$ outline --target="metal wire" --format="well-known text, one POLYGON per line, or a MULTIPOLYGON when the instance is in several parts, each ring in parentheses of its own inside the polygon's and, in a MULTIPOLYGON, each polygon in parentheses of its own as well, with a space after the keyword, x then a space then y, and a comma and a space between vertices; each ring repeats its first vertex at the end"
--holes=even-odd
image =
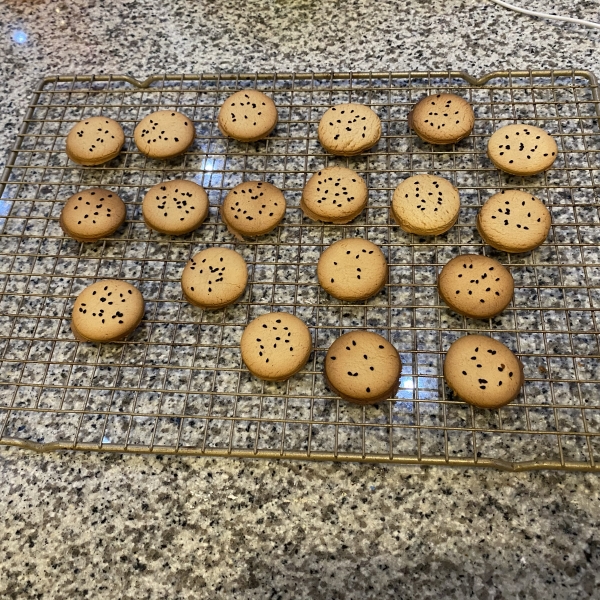
POLYGON ((509 71, 491 73, 477 79, 460 72, 430 73, 244 74, 154 76, 143 82, 124 76, 61 76, 44 78, 36 90, 0 185, 0 443, 42 451, 60 449, 489 467, 511 470, 541 469, 597 470, 600 439, 600 360, 598 310, 600 303, 600 211, 596 193, 600 161, 599 99, 595 77, 586 71, 509 71), (519 399, 498 411, 481 411, 456 400, 443 382, 442 365, 446 349, 457 337, 479 331, 508 344, 523 361, 527 380, 519 399), (404 367, 397 399, 369 407, 355 407, 333 396, 323 384, 322 365, 327 348, 342 332, 364 328, 380 332, 400 350, 404 367), (304 371, 285 383, 266 383, 251 377, 241 362, 238 343, 245 324, 271 309, 295 313, 311 327, 315 349, 304 371), (501 316, 487 321, 470 321, 451 312, 437 297, 436 275, 447 260, 469 251, 496 257, 511 270, 515 281, 515 300, 501 316), (140 288, 148 304, 144 321, 131 340, 99 346, 77 342, 68 328, 72 305, 79 291, 95 280, 111 277, 124 278, 140 288), (484 245, 475 228, 476 211, 494 192, 511 186, 526 189, 546 202, 554 221, 546 244, 528 255, 508 255, 484 245), (315 265, 324 247, 348 235, 365 237, 382 246, 390 265, 390 283, 374 298, 362 304, 339 303, 319 288, 315 265), (390 197, 399 181, 418 172, 433 172, 450 179, 460 189, 462 206, 458 224, 446 235, 431 239, 405 234, 389 218, 390 197), (183 301, 179 281, 186 259, 209 244, 237 248, 249 264, 249 285, 239 304, 220 311, 204 312, 183 301), (364 175, 369 187, 369 206, 355 222, 344 226, 323 225, 304 218, 298 206, 302 189, 313 172, 329 164, 344 164, 364 175), (180 239, 148 231, 141 218, 141 199, 150 185, 174 177, 192 178, 206 187, 211 204, 209 219, 199 230, 180 239), (284 190, 289 205, 283 224, 269 235, 244 243, 236 242, 220 221, 217 209, 228 189, 243 180, 267 180, 284 190), (560 154, 552 170, 527 180, 498 172, 485 156, 487 138, 499 126, 517 121, 542 126, 556 138, 560 154), (111 237, 95 244, 80 244, 64 236, 57 222, 63 203, 74 191, 92 186, 110 187, 127 202, 128 223, 111 237), (321 114, 333 103, 350 101, 369 103, 382 118, 383 137, 371 152, 347 160, 326 155, 315 135, 321 114), (407 129, 406 113, 424 94, 450 90, 470 100, 477 116, 474 134, 456 145, 436 148, 419 140, 407 129), (231 92, 255 87, 272 95, 279 109, 279 124, 269 140, 247 145, 223 138, 215 124, 219 106, 231 92), (159 108, 177 108, 195 120, 198 137, 189 153, 175 160, 158 162, 139 155, 131 138, 134 126, 145 114, 159 108), (99 113, 121 121, 128 139, 121 155, 106 166, 87 168, 70 163, 64 151, 65 135, 79 119, 99 113))

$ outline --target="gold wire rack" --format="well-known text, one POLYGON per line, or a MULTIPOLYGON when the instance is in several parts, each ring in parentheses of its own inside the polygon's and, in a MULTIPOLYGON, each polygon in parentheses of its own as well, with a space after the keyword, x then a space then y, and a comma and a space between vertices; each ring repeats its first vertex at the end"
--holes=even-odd
POLYGON ((155 76, 141 82, 127 76, 57 76, 44 78, 37 87, 0 183, 0 443, 41 451, 64 449, 120 452, 374 462, 421 465, 483 466, 515 471, 544 468, 597 471, 600 446, 600 365, 598 311, 600 304, 600 216, 596 189, 600 166, 599 98, 594 74, 576 70, 495 72, 478 79, 461 72, 290 74, 230 74, 155 76), (385 336, 400 350, 404 366, 396 399, 368 407, 352 406, 329 393, 321 374, 324 355, 331 342, 347 330, 367 328, 385 336), (454 398, 442 379, 444 351, 460 336, 477 332, 490 335, 512 347, 524 364, 526 383, 519 399, 497 411, 478 410, 454 398), (286 383, 262 382, 250 376, 240 359, 239 340, 245 324, 260 314, 274 310, 295 313, 311 327, 315 348, 305 369, 286 383), (515 299, 502 315, 484 322, 467 319, 450 312, 437 296, 436 275, 448 260, 466 251, 493 256, 509 267, 515 280, 515 299), (114 277, 128 280, 141 290, 148 303, 145 318, 131 340, 98 346, 75 341, 70 331, 69 317, 76 294, 95 280, 114 277), (524 188, 545 201, 554 221, 546 244, 528 255, 508 255, 484 245, 474 226, 478 207, 501 188, 524 188), (382 246, 390 265, 390 282, 377 296, 359 305, 336 301, 318 287, 315 265, 324 247, 345 236, 362 236, 382 246), (391 223, 389 207, 393 190, 403 178, 423 171, 449 178, 460 189, 462 206, 458 224, 444 236, 427 239, 405 233, 391 223), (238 249, 249 264, 249 285, 239 304, 223 310, 207 313, 183 301, 179 280, 186 259, 210 244, 238 249), (303 218, 299 205, 302 188, 310 174, 328 164, 343 164, 358 171, 369 182, 369 206, 357 220, 345 226, 324 225, 303 218), (141 199, 150 185, 174 177, 192 178, 206 187, 211 203, 210 216, 199 230, 181 239, 148 231, 141 218, 141 199), (218 207, 230 186, 251 179, 267 180, 285 191, 289 207, 281 227, 255 241, 237 243, 218 218, 218 207), (500 126, 517 121, 541 126, 556 138, 560 156, 548 173, 526 179, 499 173, 485 156, 487 138, 500 126), (110 239, 82 245, 64 236, 57 222, 63 203, 72 193, 89 185, 114 189, 127 203, 128 223, 110 239), (338 158, 327 155, 317 141, 318 119, 331 104, 351 101, 370 104, 382 119, 383 136, 375 149, 358 157, 338 158), (407 112, 423 95, 450 90, 470 100, 476 115, 474 134, 454 146, 435 147, 421 141, 407 129, 407 112), (246 145, 222 137, 215 124, 219 106, 231 92, 254 87, 272 95, 279 109, 280 123, 268 140, 246 145), (152 161, 137 152, 132 140, 133 127, 145 114, 160 108, 176 108, 195 120, 198 137, 188 154, 171 161, 152 161), (76 121, 99 113, 117 119, 124 127, 127 143, 121 155, 106 166, 90 168, 74 165, 65 154, 65 135, 76 121))

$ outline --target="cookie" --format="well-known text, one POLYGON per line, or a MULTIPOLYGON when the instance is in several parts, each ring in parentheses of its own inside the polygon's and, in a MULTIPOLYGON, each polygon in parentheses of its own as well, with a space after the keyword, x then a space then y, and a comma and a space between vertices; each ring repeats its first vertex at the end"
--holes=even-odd
POLYGON ((283 218, 286 210, 286 201, 281 190, 269 183, 260 181, 252 181, 239 184, 230 190, 225 199, 221 208, 221 216, 229 231, 239 239, 243 241, 243 236, 254 237, 265 234, 273 230, 283 218))
POLYGON ((351 221, 360 214, 367 204, 368 192, 365 181, 355 172, 344 167, 332 166, 320 170, 310 178, 303 190, 300 206, 305 215, 311 219, 328 223, 345 224, 351 221))
POLYGON ((116 157, 120 152, 125 140, 124 132, 120 124, 114 120, 107 117, 96 116, 79 121, 70 131, 66 139, 66 153, 71 160, 79 164, 90 166, 106 163, 116 157))
POLYGON ((432 144, 453 144, 469 136, 473 128, 475 119, 472 107, 465 99, 453 94, 444 93, 427 96, 418 102, 408 116, 408 124, 421 139, 432 144))
POLYGON ((443 178, 425 174, 407 178, 398 185, 394 193, 391 209, 392 216, 396 223, 406 232, 422 235, 439 235, 449 230, 455 223, 459 216, 460 200, 458 191, 450 182, 443 178))
POLYGON ((76 193, 68 199, 60 215, 59 223, 63 231, 72 238, 80 242, 92 242, 110 236, 124 223, 126 216, 126 206, 116 193, 100 188, 91 188, 76 193))
POLYGON ((524 376, 522 364, 512 351, 503 344, 489 337, 480 335, 467 335, 456 340, 450 347, 446 355, 443 370, 446 382, 456 395, 466 402, 480 408, 491 409, 499 408, 509 403, 517 397, 524 382, 524 376))
POLYGON ((204 189, 193 181, 177 179, 160 183, 152 187, 146 194, 142 203, 142 212, 145 223, 149 228, 161 233, 172 235, 183 235, 195 230, 203 223, 209 213, 209 204, 208 197, 204 189))
POLYGON ((223 135, 230 137, 242 142, 254 142, 268 137, 278 122, 278 111, 272 99, 263 93, 256 90, 243 90, 235 93, 226 99, 220 109, 218 117, 218 126, 223 135))
POLYGON ((93 284, 85 288, 78 296, 73 307, 71 326, 72 332, 79 341, 106 342, 121 340, 129 336, 139 326, 144 314, 144 301, 142 295, 137 288, 124 281, 116 280, 104 280, 93 284))
POLYGON ((262 315, 255 319, 245 328, 240 342, 241 356, 249 371, 258 378, 269 381, 282 381, 291 377, 304 367, 312 350, 312 340, 310 332, 305 323, 293 315, 283 312, 275 312, 262 315))
POLYGON ((476 222, 478 231, 485 242, 496 249, 511 253, 528 252, 536 248, 545 241, 551 226, 551 217, 549 211, 541 201, 530 194, 519 190, 505 190, 491 197, 479 211, 476 222))
POLYGON ((183 294, 191 304, 206 309, 220 309, 233 303, 244 294, 248 278, 247 265, 242 256, 233 250, 225 248, 213 247, 197 253, 186 265, 183 271, 181 282, 183 294))
POLYGON ((491 258, 480 255, 466 254, 457 257, 449 261, 443 268, 438 279, 438 291, 440 296, 451 309, 464 316, 479 319, 487 319, 495 316, 503 311, 511 301, 514 290, 514 283, 511 273, 497 261, 491 258))
POLYGON ((351 103, 337 105, 328 109, 320 120, 318 131, 319 141, 326 150, 332 154, 344 156, 351 156, 359 154, 373 147, 379 140, 381 136, 381 122, 378 116, 370 107, 360 104, 351 103))
POLYGON ((510 174, 524 176, 536 175, 550 168, 557 157, 558 149, 555 140, 544 130, 535 126, 520 124, 513 124, 502 127, 491 136, 487 148, 487 155, 497 168, 510 174))
POLYGON ((195 130, 193 122, 185 115, 179 112, 167 110, 162 110, 150 114, 143 118, 134 130, 134 140, 140 152, 150 158, 167 159, 182 155, 192 144, 195 137, 195 130))
POLYGON ((380 335, 363 330, 346 333, 333 342, 328 351, 324 363, 324 375, 329 388, 343 399, 362 405, 371 404, 394 397, 399 388, 402 364, 397 349, 380 335))
POLYGON ((318 260, 317 273, 319 283, 327 293, 340 300, 355 301, 364 300, 378 293, 384 286, 388 279, 388 266, 384 255, 378 246, 366 240, 358 238, 348 238, 334 243, 323 252, 318 260))

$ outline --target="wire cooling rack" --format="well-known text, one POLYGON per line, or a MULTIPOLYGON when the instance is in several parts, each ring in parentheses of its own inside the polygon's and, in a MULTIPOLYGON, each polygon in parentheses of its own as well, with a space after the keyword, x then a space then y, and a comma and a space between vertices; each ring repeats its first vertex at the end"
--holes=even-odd
POLYGON ((597 86, 593 74, 583 71, 494 72, 477 80, 461 72, 430 73, 194 75, 152 77, 142 83, 125 76, 61 76, 44 78, 35 93, 2 179, 0 213, 0 443, 42 451, 61 449, 473 466, 520 470, 540 468, 599 470, 600 434, 600 366, 598 312, 600 304, 600 216, 596 189, 600 166, 597 86), (394 400, 357 408, 333 396, 324 385, 322 366, 327 347, 341 333, 362 327, 381 333, 400 350, 403 363, 400 390, 394 400), (524 364, 526 382, 519 399, 497 411, 478 410, 455 399, 442 378, 444 352, 457 337, 476 332, 490 335, 513 348, 524 364), (311 327, 315 348, 305 369, 285 383, 266 383, 251 377, 240 360, 239 341, 245 325, 256 316, 274 310, 295 313, 311 327), (435 276, 448 260, 466 252, 484 253, 506 264, 515 278, 515 299, 501 315, 488 321, 469 320, 452 313, 438 298, 435 276), (128 280, 139 288, 148 302, 144 321, 131 340, 98 346, 74 340, 68 322, 76 294, 95 280, 114 277, 128 280), (546 244, 528 255, 508 255, 484 245, 475 228, 476 210, 499 189, 516 187, 528 190, 548 204, 554 222, 546 244), (324 247, 345 236, 362 236, 382 246, 390 265, 390 283, 375 297, 359 305, 336 301, 317 286, 316 263, 324 247), (462 206, 458 224, 444 236, 429 239, 407 234, 392 224, 388 211, 393 191, 402 178, 427 171, 450 179, 460 190, 462 206), (239 303, 221 311, 205 312, 183 301, 179 281, 186 259, 210 244, 238 249, 249 264, 249 285, 239 303), (323 225, 304 218, 299 208, 301 190, 312 173, 329 164, 343 164, 358 171, 369 182, 369 206, 357 220, 344 226, 323 225), (175 177, 191 178, 206 187, 211 203, 209 220, 195 233, 178 239, 149 231, 141 220, 141 200, 150 185, 175 177), (230 186, 252 179, 267 180, 285 191, 289 207, 281 227, 255 241, 236 242, 219 219, 218 208, 230 186), (560 154, 549 172, 527 179, 502 174, 485 157, 487 138, 497 127, 518 121, 543 127, 556 138, 560 154), (75 190, 99 185, 117 192, 127 204, 128 222, 112 238, 82 245, 64 236, 57 221, 64 202, 75 190), (322 114, 331 104, 351 101, 369 104, 381 116, 383 135, 376 148, 358 157, 338 158, 327 155, 317 141, 317 125, 322 114), (422 96, 439 91, 452 91, 470 100, 476 115, 474 134, 454 146, 435 147, 419 140, 407 127, 406 114, 422 96), (215 124, 219 106, 231 92, 254 87, 272 95, 279 109, 279 125, 268 140, 245 145, 223 137, 215 124), (146 113, 161 108, 177 108, 194 120, 198 137, 188 154, 171 161, 152 161, 137 152, 132 140, 133 127, 146 113), (65 135, 79 118, 101 114, 117 119, 124 127, 127 142, 120 157, 101 167, 79 167, 65 155, 65 135))

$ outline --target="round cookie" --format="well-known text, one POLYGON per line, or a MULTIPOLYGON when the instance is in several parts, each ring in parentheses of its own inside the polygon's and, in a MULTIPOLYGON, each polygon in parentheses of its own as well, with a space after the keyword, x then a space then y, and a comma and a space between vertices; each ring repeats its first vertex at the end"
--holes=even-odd
POLYGON ((506 190, 492 196, 479 211, 476 222, 478 231, 485 242, 496 249, 511 253, 519 253, 528 252, 536 248, 545 241, 551 226, 551 217, 549 211, 541 201, 530 194, 519 190, 506 190))
POLYGON ((243 236, 254 237, 265 234, 273 230, 283 218, 286 210, 286 200, 281 190, 269 183, 260 181, 252 181, 239 184, 230 190, 225 199, 221 208, 221 216, 229 231, 239 239, 243 241, 243 236))
POLYGON ((373 147, 381 137, 381 121, 377 114, 369 107, 361 104, 350 103, 337 105, 328 109, 320 120, 318 131, 319 142, 330 153, 343 156, 351 156, 359 154, 373 147))
POLYGON ((438 279, 438 291, 440 296, 451 309, 464 316, 479 319, 487 319, 495 316, 503 311, 511 301, 514 290, 514 282, 511 274, 504 266, 494 259, 480 255, 467 254, 456 257, 448 262, 443 268, 438 279))
POLYGON ((72 238, 80 242, 92 242, 110 236, 122 225, 126 217, 126 206, 116 193, 100 188, 91 188, 73 194, 66 202, 60 215, 59 223, 63 231, 72 238))
POLYGON ((254 142, 268 137, 278 122, 278 111, 272 99, 263 93, 256 90, 243 90, 235 93, 226 99, 220 109, 218 117, 218 125, 220 130, 224 135, 242 142, 254 142))
POLYGON ((150 158, 167 159, 182 155, 192 144, 195 137, 195 130, 193 122, 185 115, 179 112, 170 110, 162 110, 150 114, 143 118, 134 130, 134 140, 140 152, 150 158))
POLYGON ((345 224, 351 221, 360 214, 367 204, 368 192, 365 181, 355 172, 345 167, 332 166, 320 170, 310 178, 303 190, 300 206, 306 216, 314 220, 337 224, 345 224))
POLYGON ((73 126, 66 138, 66 153, 71 160, 79 164, 90 166, 102 164, 115 158, 120 152, 125 140, 124 132, 120 124, 114 120, 104 116, 95 116, 80 121, 73 126))
POLYGON ((384 255, 378 246, 366 240, 359 238, 351 238, 338 241, 327 248, 320 256, 317 268, 317 277, 322 288, 332 296, 340 300, 353 301, 364 300, 378 293, 384 286, 388 279, 388 266, 384 255))
POLYGON ((142 212, 145 223, 149 228, 161 233, 173 235, 183 235, 195 230, 202 224, 208 215, 209 207, 208 197, 203 187, 191 181, 179 179, 160 183, 150 188, 144 197, 142 204, 142 212))
POLYGON ((219 309, 234 303, 244 293, 248 279, 247 266, 242 256, 233 250, 219 247, 212 247, 197 253, 186 265, 183 271, 181 282, 183 294, 190 304, 206 309, 219 309))
POLYGON ((78 296, 73 307, 71 326, 72 332, 79 341, 106 342, 121 340, 129 336, 139 326, 144 314, 144 299, 137 288, 124 281, 118 280, 103 280, 86 287, 78 296))
POLYGON ((535 126, 520 124, 511 124, 498 129, 490 138, 487 148, 487 155, 497 168, 510 174, 524 176, 536 175, 550 168, 557 157, 558 149, 555 140, 544 130, 535 126))
POLYGON ((458 191, 450 182, 443 178, 425 174, 407 178, 398 185, 394 193, 391 209, 392 216, 398 225, 406 232, 422 235, 439 235, 449 230, 455 223, 459 216, 460 200, 458 191))
POLYGON ((524 382, 524 376, 522 364, 512 351, 503 344, 489 337, 480 335, 467 335, 456 340, 450 347, 446 355, 443 370, 446 382, 456 395, 466 402, 480 408, 491 409, 500 408, 516 398, 524 382))
POLYGON ((468 136, 472 131, 475 120, 473 109, 465 99, 453 94, 444 93, 427 96, 419 101, 408 116, 409 127, 423 140, 432 144, 453 144, 468 136))
POLYGON ((261 379, 269 381, 282 381, 291 377, 304 367, 312 350, 312 340, 310 332, 305 323, 293 315, 283 312, 276 312, 263 315, 255 319, 245 328, 240 342, 240 346, 242 359, 251 373, 261 379))
POLYGON ((346 333, 333 342, 328 351, 324 363, 324 375, 330 389, 344 399, 354 403, 365 405, 393 398, 399 388, 402 364, 397 349, 380 335, 363 330, 346 333))

